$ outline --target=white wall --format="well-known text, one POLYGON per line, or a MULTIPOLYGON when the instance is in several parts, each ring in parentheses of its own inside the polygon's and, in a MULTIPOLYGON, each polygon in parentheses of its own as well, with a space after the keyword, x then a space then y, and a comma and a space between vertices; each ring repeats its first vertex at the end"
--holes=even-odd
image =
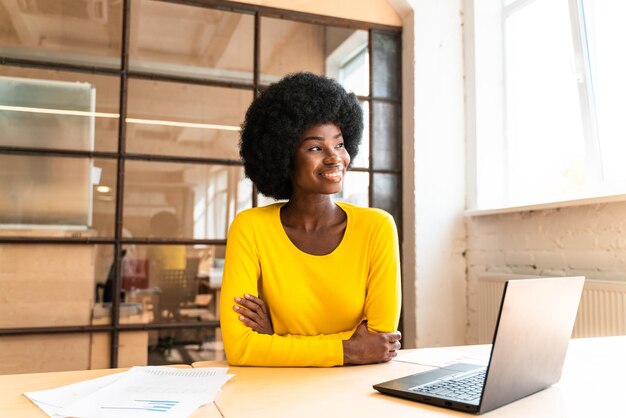
POLYGON ((403 14, 403 89, 403 120, 404 220, 403 276, 404 286, 404 331, 403 344, 404 348, 463 344, 466 324, 465 228, 463 216, 465 194, 464 111, 462 17, 460 0, 408 0, 413 12, 403 14))
POLYGON ((547 276, 584 275, 588 279, 626 281, 626 202, 596 204, 503 214, 472 217, 467 219, 468 237, 468 249, 467 254, 469 283, 468 304, 468 320, 467 343, 477 342, 477 276, 483 272, 500 272, 547 276))

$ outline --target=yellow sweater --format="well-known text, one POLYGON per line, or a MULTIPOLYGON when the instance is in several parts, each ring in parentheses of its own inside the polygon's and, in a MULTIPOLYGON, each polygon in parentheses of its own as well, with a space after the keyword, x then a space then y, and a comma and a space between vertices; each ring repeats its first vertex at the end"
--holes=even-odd
POLYGON ((244 211, 235 218, 229 231, 221 296, 221 325, 227 360, 232 365, 277 366, 334 366, 343 364, 343 340, 349 339, 362 320, 366 319, 371 332, 391 332, 397 329, 400 310, 400 269, 397 233, 393 218, 382 210, 337 202, 347 215, 347 226, 342 241, 332 253, 320 256, 304 253, 290 241, 280 221, 280 203, 244 211), (269 307, 274 330, 274 335, 259 334, 243 324, 233 309, 235 295, 241 297, 246 293, 261 297, 269 307))

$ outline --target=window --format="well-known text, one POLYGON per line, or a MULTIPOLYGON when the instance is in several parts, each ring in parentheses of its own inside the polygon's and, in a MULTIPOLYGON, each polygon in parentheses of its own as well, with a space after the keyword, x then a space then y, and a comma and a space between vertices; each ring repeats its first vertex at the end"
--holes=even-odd
MULTIPOLYGON (((482 209, 550 202, 626 192, 626 167, 619 158, 626 150, 626 128, 619 122, 626 85, 623 75, 626 68, 626 58, 619 51, 619 43, 626 33, 618 18, 626 9, 623 3, 592 0, 503 0, 501 10, 491 16, 501 16, 501 43, 492 45, 476 30, 476 62, 477 80, 481 77, 479 73, 489 60, 495 66, 502 69, 502 77, 492 77, 489 87, 477 81, 477 95, 502 94, 502 110, 486 110, 477 99, 476 166, 477 195, 472 208, 482 209), (501 132, 487 132, 486 124, 498 125, 497 118, 502 118, 501 132), (484 50, 489 48, 493 51, 490 59, 484 50), (502 88, 497 85, 501 78, 502 88)), ((480 9, 476 9, 476 16, 480 16, 480 9)))
POLYGON ((626 29, 619 17, 626 15, 626 3, 614 1, 583 0, 579 10, 583 18, 581 26, 584 31, 588 62, 583 68, 586 73, 585 81, 592 93, 590 102, 594 105, 588 108, 592 118, 595 117, 602 172, 602 178, 606 192, 624 193, 626 189, 626 165, 621 157, 626 154, 626 127, 623 122, 624 102, 626 95, 626 55, 620 51, 620 45, 626 36, 626 29))
POLYGON ((223 357, 219 336, 218 300, 228 227, 240 210, 269 203, 246 177, 238 153, 239 128, 246 110, 258 91, 291 72, 305 70, 334 77, 357 94, 367 118, 361 153, 346 177, 343 200, 388 209, 401 229, 400 102, 400 29, 230 2, 206 2, 135 0, 102 2, 33 0, 24 2, 0 1, 0 294, 3 298, 0 308, 0 374, 200 361, 223 357))

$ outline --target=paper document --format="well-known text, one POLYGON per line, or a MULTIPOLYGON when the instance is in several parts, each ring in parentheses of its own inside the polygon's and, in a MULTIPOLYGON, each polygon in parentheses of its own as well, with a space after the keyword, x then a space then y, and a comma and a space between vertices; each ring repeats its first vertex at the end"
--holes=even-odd
POLYGON ((100 418, 139 418, 148 417, 181 418, 190 416, 197 408, 214 400, 219 390, 232 376, 227 374, 228 368, 196 368, 182 369, 148 366, 150 367, 133 367, 129 371, 45 391, 29 392, 25 394, 51 417, 100 418))
POLYGON ((466 346, 468 347, 440 348, 424 348, 405 352, 401 352, 392 360, 396 361, 412 363, 436 367, 443 367, 455 363, 467 363, 487 366, 489 361, 490 351, 490 346, 466 346))
POLYGON ((63 407, 69 405, 73 402, 94 392, 106 386, 121 377, 125 373, 117 373, 60 387, 55 389, 29 392, 23 394, 27 397, 48 415, 54 418, 64 417, 57 412, 63 407))

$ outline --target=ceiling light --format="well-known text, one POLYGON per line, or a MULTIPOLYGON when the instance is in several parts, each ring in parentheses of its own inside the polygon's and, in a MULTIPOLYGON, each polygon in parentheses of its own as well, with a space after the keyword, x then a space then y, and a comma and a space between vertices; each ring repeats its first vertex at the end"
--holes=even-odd
MULTIPOLYGON (((72 116, 100 117, 103 118, 119 118, 119 114, 113 113, 67 110, 43 108, 39 108, 16 106, 0 105, 0 110, 34 113, 52 114, 72 116)), ((240 131, 240 126, 214 124, 198 123, 170 121, 148 119, 126 118, 126 123, 153 125, 184 127, 203 129, 208 129, 234 131, 240 131)))

